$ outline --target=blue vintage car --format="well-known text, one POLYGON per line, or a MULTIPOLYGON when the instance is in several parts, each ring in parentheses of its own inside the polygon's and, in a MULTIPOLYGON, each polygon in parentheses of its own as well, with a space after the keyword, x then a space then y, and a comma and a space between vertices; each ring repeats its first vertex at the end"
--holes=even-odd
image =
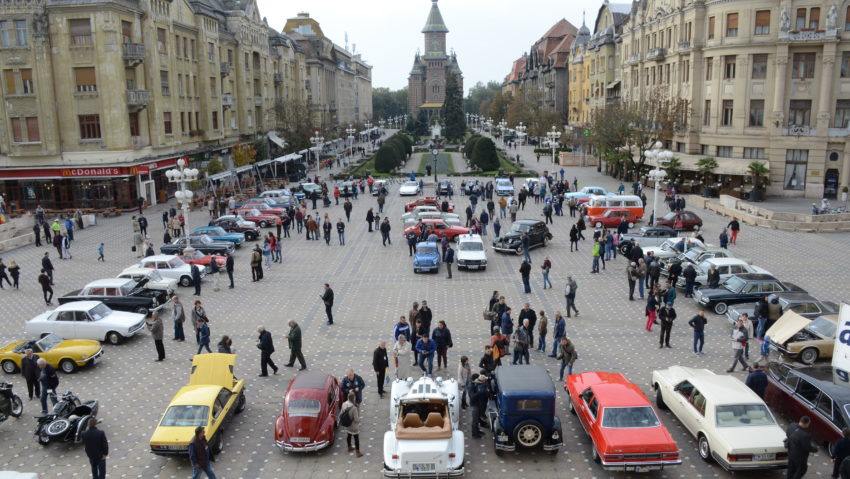
POLYGON ((544 451, 555 454, 563 443, 563 437, 560 419, 556 414, 556 394, 553 382, 546 370, 541 365, 516 365, 498 367, 492 385, 495 394, 488 404, 487 416, 494 435, 495 453, 500 456, 504 451, 514 451, 517 447, 530 448, 542 447, 544 451))
POLYGON ((214 241, 221 242, 228 242, 233 243, 235 247, 241 246, 245 241, 245 234, 240 232, 228 232, 219 226, 203 226, 195 229, 192 235, 206 235, 211 237, 214 241))
POLYGON ((420 272, 431 271, 438 272, 441 260, 438 248, 437 243, 433 242, 421 242, 416 245, 413 262, 413 268, 415 273, 420 272))

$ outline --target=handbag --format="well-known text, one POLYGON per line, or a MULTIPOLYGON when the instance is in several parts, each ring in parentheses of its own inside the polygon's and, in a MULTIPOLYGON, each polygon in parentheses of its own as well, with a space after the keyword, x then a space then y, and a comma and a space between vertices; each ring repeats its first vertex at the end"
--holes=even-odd
POLYGON ((136 252, 137 250, 136 246, 134 244, 132 247, 131 245, 131 250, 132 252, 136 252))
POLYGON ((496 316, 496 312, 491 310, 485 310, 483 313, 483 317, 485 321, 491 322, 495 320, 496 316))

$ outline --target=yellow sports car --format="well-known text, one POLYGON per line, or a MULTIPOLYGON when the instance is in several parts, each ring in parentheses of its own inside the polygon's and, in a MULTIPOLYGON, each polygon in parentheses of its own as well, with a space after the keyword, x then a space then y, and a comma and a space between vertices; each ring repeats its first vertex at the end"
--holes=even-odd
POLYGON ((95 364, 103 356, 103 350, 99 341, 79 339, 73 340, 65 340, 53 334, 49 334, 39 340, 30 340, 14 342, 0 348, 0 364, 5 373, 12 374, 20 370, 22 359, 25 355, 26 349, 31 348, 35 354, 44 359, 53 367, 69 374, 74 373, 78 367, 95 364))
POLYGON ((234 415, 243 411, 245 406, 244 387, 244 380, 237 380, 234 376, 235 354, 196 354, 193 359, 189 385, 183 387, 175 394, 150 440, 151 452, 158 455, 183 455, 188 453, 188 446, 194 435, 195 428, 203 425, 206 429, 206 436, 212 450, 216 455, 222 448, 222 440, 225 425, 234 415))

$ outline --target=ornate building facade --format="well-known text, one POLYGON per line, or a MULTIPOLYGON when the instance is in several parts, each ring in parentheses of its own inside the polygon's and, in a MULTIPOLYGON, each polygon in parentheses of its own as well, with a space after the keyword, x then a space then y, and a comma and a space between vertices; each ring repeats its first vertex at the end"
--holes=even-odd
POLYGON ((446 45, 446 36, 449 31, 444 22, 437 4, 437 0, 432 0, 432 6, 425 26, 422 31, 424 35, 424 49, 422 53, 417 52, 408 81, 408 109, 415 118, 422 109, 426 112, 429 118, 433 114, 440 114, 445 98, 445 90, 446 80, 449 75, 454 75, 458 81, 459 87, 463 92, 463 78, 454 52, 448 55, 446 45))

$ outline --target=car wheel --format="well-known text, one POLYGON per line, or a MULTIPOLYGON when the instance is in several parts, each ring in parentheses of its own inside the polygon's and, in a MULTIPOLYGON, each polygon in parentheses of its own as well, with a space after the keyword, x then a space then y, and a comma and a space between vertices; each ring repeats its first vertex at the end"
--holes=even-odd
POLYGON ((603 226, 603 223, 601 222, 596 222, 595 227, 600 228, 604 227, 603 226))
POLYGON ((704 435, 700 434, 698 440, 698 451, 700 456, 703 460, 707 462, 711 461, 711 452, 710 445, 707 438, 704 435))
POLYGON ((592 457, 593 461, 597 463, 597 464, 601 463, 601 460, 598 452, 595 446, 592 446, 592 457))
POLYGON ((64 418, 60 418, 55 420, 41 430, 49 436, 59 436, 67 432, 71 425, 70 421, 64 418))
POLYGON ((813 364, 819 357, 819 350, 813 347, 809 347, 800 352, 799 357, 800 361, 804 364, 809 365, 813 364))
POLYGON ((146 316, 148 315, 149 311, 148 307, 140 306, 134 309, 134 312, 138 314, 142 314, 146 316))
POLYGON ((214 438, 213 441, 210 445, 210 449, 213 454, 217 455, 221 452, 223 448, 222 443, 222 439, 223 431, 219 431, 214 438))
POLYGON ((523 255, 523 248, 524 247, 520 246, 516 248, 515 252, 517 256, 523 255))
POLYGON ((693 224, 695 225, 693 227, 694 231, 699 231, 701 229, 702 225, 703 224, 693 224))
POLYGON ((548 237, 546 237, 544 236, 542 240, 542 246, 545 247, 547 246, 548 242, 548 237))
POLYGON ((268 223, 265 221, 261 221, 259 224, 261 228, 264 228, 268 227, 268 223))
POLYGON ((109 344, 116 345, 120 343, 122 339, 122 336, 118 333, 114 331, 112 331, 106 334, 106 340, 109 344))
POLYGON ((243 412, 245 408, 246 402, 246 400, 244 396, 244 393, 240 393, 240 395, 237 401, 237 403, 235 411, 237 414, 243 412))
POLYGON ((20 397, 16 394, 12 394, 11 400, 12 406, 10 413, 11 416, 17 418, 21 416, 23 412, 23 403, 20 397))
POLYGON ((514 433, 515 442, 526 448, 533 448, 540 444, 543 438, 543 434, 542 427, 537 422, 531 421, 524 421, 517 426, 514 433))
POLYGON ((624 243, 621 247, 620 245, 620 250, 621 254, 625 255, 626 253, 626 248, 624 243))
POLYGON ((664 402, 662 394, 657 384, 655 385, 656 393, 656 397, 655 401, 658 408, 663 410, 667 410, 668 408, 665 402, 664 402))
POLYGON ((68 374, 72 374, 76 371, 77 367, 76 363, 70 359, 64 359, 59 364, 60 368, 64 373, 68 374))
POLYGON ((633 228, 635 225, 635 223, 633 222, 628 222, 628 226, 629 228, 633 228))
POLYGON ((2 367, 3 371, 7 374, 13 374, 17 372, 18 368, 14 361, 10 360, 4 360, 2 363, 2 367))
POLYGON ((728 305, 724 302, 720 302, 714 305, 714 312, 717 314, 721 315, 725 314, 728 308, 728 305))
POLYGON ((188 287, 192 285, 192 281, 191 277, 187 276, 182 276, 179 281, 179 284, 184 287, 188 287))

